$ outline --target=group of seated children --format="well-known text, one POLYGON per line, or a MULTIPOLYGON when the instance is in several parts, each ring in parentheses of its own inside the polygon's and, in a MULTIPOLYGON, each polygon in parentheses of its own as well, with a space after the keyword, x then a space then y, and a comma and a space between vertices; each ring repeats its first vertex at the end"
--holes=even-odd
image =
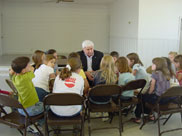
MULTIPOLYGON (((39 50, 34 53, 32 58, 34 62, 34 69, 29 63, 29 58, 25 57, 18 57, 13 60, 11 65, 12 69, 10 71, 11 78, 14 84, 18 91, 18 100, 23 106, 31 117, 32 116, 39 114, 43 111, 43 105, 42 101, 45 96, 50 93, 49 84, 49 78, 55 78, 55 80, 53 88, 52 93, 67 93, 67 92, 80 94, 81 95, 88 95, 89 85, 86 77, 83 71, 81 62, 80 58, 78 54, 74 52, 69 55, 67 62, 67 66, 58 72, 55 66, 57 58, 57 54, 54 49, 46 54, 39 50)), ((150 103, 152 104, 156 102, 159 96, 161 96, 170 86, 170 79, 174 78, 174 73, 171 67, 171 63, 169 60, 162 57, 154 58, 152 61, 152 67, 151 81, 149 86, 149 79, 145 69, 139 57, 136 53, 131 53, 124 57, 119 57, 119 54, 116 52, 112 52, 111 55, 106 55, 101 59, 100 69, 93 73, 93 79, 94 86, 101 84, 117 84, 120 86, 122 86, 133 80, 140 79, 145 79, 147 82, 147 86, 148 91, 143 95, 142 100, 143 103, 150 103)), ((62 107, 56 106, 51 106, 50 110, 51 109, 54 114, 63 117, 71 117, 79 114, 82 108, 83 107, 77 106, 66 106, 62 107)), ((176 78, 182 86, 182 55, 178 55, 172 60, 172 64, 176 67, 177 71, 176 78)), ((97 97, 91 97, 90 101, 95 104, 105 104, 111 102, 111 97, 104 97, 101 96, 97 97)), ((142 110, 141 104, 138 104, 135 111, 135 115, 134 122, 139 123, 142 121, 140 121, 142 110)), ((121 94, 121 100, 130 100, 134 95, 134 91, 126 91, 121 94)), ((144 112, 150 115, 150 109, 144 106, 144 112)), ((20 114, 24 115, 24 111, 19 110, 20 114)), ((153 117, 151 114, 150 118, 152 121, 153 117)))

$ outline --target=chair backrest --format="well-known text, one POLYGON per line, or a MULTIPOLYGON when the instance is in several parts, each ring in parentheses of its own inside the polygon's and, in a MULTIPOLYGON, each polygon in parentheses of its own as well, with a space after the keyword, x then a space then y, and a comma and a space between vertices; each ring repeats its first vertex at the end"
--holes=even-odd
POLYGON ((74 105, 82 105, 84 100, 82 96, 78 94, 74 93, 51 93, 53 94, 48 94, 44 99, 43 101, 44 105, 57 105, 61 106, 74 105))
POLYGON ((61 67, 65 67, 67 64, 67 59, 58 59, 57 62, 58 66, 61 67))
POLYGON ((170 87, 169 90, 168 88, 164 94, 162 94, 160 98, 171 97, 182 97, 182 87, 180 86, 172 86, 174 87, 170 87))
POLYGON ((6 82, 12 90, 15 95, 18 95, 18 92, 12 81, 8 79, 5 80, 6 82))
POLYGON ((139 80, 134 80, 129 82, 124 86, 123 87, 124 90, 132 90, 141 89, 141 91, 142 91, 146 84, 146 80, 144 79, 137 79, 139 80))
POLYGON ((18 102, 19 101, 10 96, 5 94, 0 94, 0 105, 9 107, 13 108, 17 108, 24 109, 22 105, 18 102))
POLYGON ((121 94, 121 87, 117 85, 98 85, 94 87, 89 91, 89 96, 110 96, 118 94, 121 94))
POLYGON ((66 59, 68 58, 64 55, 58 55, 58 59, 66 59))

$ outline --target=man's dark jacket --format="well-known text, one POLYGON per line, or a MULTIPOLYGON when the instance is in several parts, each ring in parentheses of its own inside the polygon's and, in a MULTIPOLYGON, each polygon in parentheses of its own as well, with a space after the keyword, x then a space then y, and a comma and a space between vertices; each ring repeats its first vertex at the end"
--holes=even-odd
MULTIPOLYGON (((95 50, 94 51, 94 56, 92 58, 92 70, 95 71, 99 69, 100 67, 100 63, 103 56, 103 53, 99 51, 95 50)), ((82 66, 84 71, 87 71, 87 59, 83 51, 84 50, 78 52, 78 53, 80 56, 80 58, 82 62, 82 66)))

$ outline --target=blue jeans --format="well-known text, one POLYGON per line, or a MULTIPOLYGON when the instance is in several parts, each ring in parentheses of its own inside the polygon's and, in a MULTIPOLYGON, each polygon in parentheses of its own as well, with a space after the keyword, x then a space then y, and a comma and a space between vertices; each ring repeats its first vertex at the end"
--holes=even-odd
POLYGON ((44 97, 49 94, 49 93, 44 90, 44 89, 37 87, 35 87, 37 94, 39 98, 39 101, 42 102, 43 102, 44 97))
MULTIPOLYGON (((35 116, 40 114, 43 113, 44 109, 43 107, 43 103, 41 102, 37 102, 36 104, 32 106, 25 109, 29 115, 30 116, 35 116)), ((18 111, 21 115, 25 116, 25 111, 24 113, 23 109, 18 109, 18 111)))
MULTIPOLYGON (((151 109, 150 109, 144 105, 146 104, 144 103, 155 104, 157 101, 159 96, 158 96, 155 94, 141 94, 142 96, 142 103, 141 105, 141 103, 138 103, 135 110, 135 114, 136 118, 141 118, 142 110, 142 105, 143 104, 143 109, 145 114, 150 114, 151 113, 151 109)), ((140 95, 139 97, 141 97, 140 95)))

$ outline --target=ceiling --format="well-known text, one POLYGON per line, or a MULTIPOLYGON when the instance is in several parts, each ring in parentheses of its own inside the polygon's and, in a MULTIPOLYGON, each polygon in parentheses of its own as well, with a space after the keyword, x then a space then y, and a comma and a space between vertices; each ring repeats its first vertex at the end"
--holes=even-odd
MULTIPOLYGON (((98 5, 103 4, 110 4, 118 0, 74 0, 74 3, 81 4, 100 4, 98 5)), ((3 0, 1 1, 5 1, 20 2, 32 2, 30 1, 35 2, 55 2, 55 4, 57 0, 3 0)))

